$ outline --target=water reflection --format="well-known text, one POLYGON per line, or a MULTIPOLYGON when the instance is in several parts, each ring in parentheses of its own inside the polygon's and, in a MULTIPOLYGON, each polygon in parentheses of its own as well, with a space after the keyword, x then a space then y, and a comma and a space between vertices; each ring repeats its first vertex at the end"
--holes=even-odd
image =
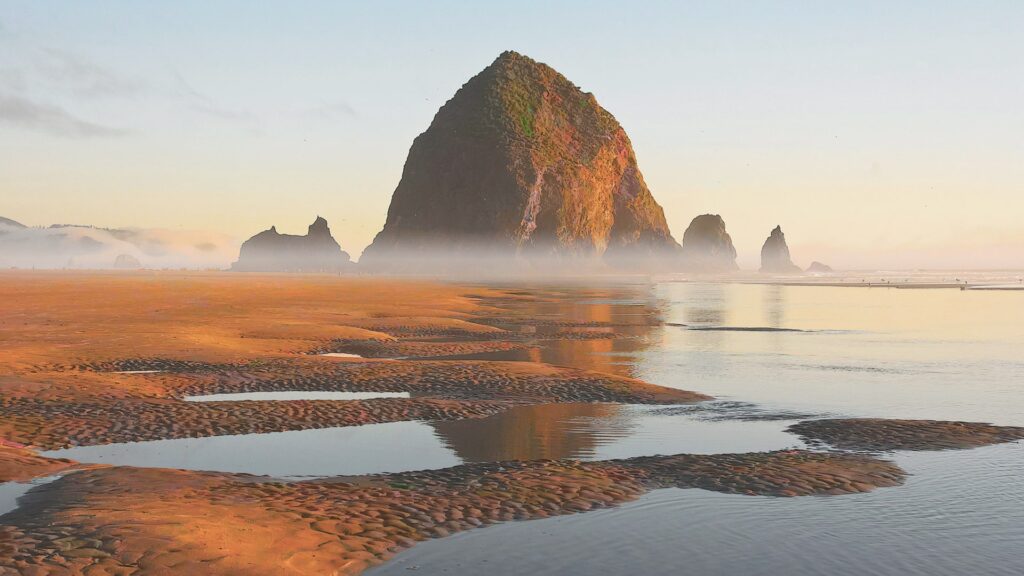
POLYGON ((538 362, 585 369, 629 377, 635 377, 634 368, 639 354, 660 339, 662 319, 668 303, 656 297, 654 285, 626 285, 596 289, 566 288, 562 289, 547 287, 530 289, 536 299, 502 302, 501 321, 493 324, 503 329, 535 335, 537 339, 526 349, 458 356, 454 358, 538 362))
POLYGON ((685 315, 681 321, 686 324, 709 325, 718 326, 726 323, 726 312, 728 304, 726 299, 727 293, 723 284, 696 284, 687 286, 689 297, 682 308, 685 315))
POLYGON ((659 454, 740 452, 780 449, 800 444, 796 437, 785 432, 786 421, 708 421, 696 414, 665 412, 664 407, 602 404, 563 404, 519 407, 487 418, 442 422, 399 422, 349 427, 257 434, 191 438, 77 447, 43 453, 49 457, 61 457, 89 463, 250 473, 286 477, 350 475, 446 468, 465 462, 571 458, 597 460, 659 454))
POLYGON ((701 406, 689 405, 678 411, 664 406, 601 404, 562 404, 520 407, 485 419, 439 422, 431 424, 446 445, 463 461, 492 461, 547 458, 562 459, 602 460, 660 454, 744 452, 789 448, 800 445, 799 439, 783 431, 790 422, 787 415, 754 414, 754 419, 745 419, 744 415, 751 415, 749 407, 731 406, 710 407, 711 414, 702 413, 701 406))
POLYGON ((622 406, 610 404, 555 404, 521 407, 485 419, 438 422, 431 423, 436 432, 459 457, 466 461, 526 460, 539 459, 579 458, 592 456, 600 443, 627 436, 635 426, 623 411, 622 406))
POLYGON ((775 328, 783 328, 785 323, 785 313, 786 309, 785 294, 785 287, 777 285, 771 285, 765 288, 764 297, 764 301, 766 325, 775 328))
POLYGON ((1016 425, 1024 422, 1024 404, 1021 400, 1024 367, 1019 350, 1024 343, 1024 309, 1019 294, 953 290, 910 290, 729 284, 712 286, 695 283, 676 282, 657 285, 657 299, 668 302, 667 322, 690 324, 718 313, 718 326, 801 330, 794 332, 746 331, 699 331, 667 326, 663 340, 646 349, 639 359, 636 376, 647 381, 782 409, 850 415, 985 421, 1016 425), (715 305, 728 305, 715 313, 715 305))

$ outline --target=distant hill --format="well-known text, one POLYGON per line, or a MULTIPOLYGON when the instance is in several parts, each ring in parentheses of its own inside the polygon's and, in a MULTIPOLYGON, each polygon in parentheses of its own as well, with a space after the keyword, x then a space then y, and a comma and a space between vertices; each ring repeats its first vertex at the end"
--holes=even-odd
POLYGON ((7 218, 0 218, 0 268, 42 268, 103 269, 133 267, 158 269, 169 268, 186 268, 199 269, 227 267, 235 251, 236 241, 227 236, 209 232, 191 232, 174 230, 131 228, 115 229, 81 225, 59 224, 48 227, 27 227, 7 218))
POLYGON ((659 267, 663 259, 678 257, 679 247, 670 232, 662 210, 644 183, 628 136, 612 115, 553 68, 510 50, 472 78, 438 111, 428 129, 414 140, 383 228, 360 258, 360 265, 401 270, 436 266, 460 259, 482 258, 489 263, 513 258, 534 263, 547 261, 567 264, 588 262, 607 263, 621 267, 659 267))
POLYGON ((18 222, 4 217, 0 217, 0 226, 4 226, 21 229, 26 228, 26 226, 18 222))

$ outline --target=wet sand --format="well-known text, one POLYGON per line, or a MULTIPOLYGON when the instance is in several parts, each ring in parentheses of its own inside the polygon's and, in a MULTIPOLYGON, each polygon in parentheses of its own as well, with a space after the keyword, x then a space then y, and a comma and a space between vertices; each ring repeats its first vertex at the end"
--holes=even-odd
POLYGON ((696 487, 729 493, 789 496, 850 494, 901 484, 904 473, 893 463, 862 456, 787 451, 756 454, 646 457, 604 462, 538 461, 473 464, 442 470, 286 483, 251 476, 123 467, 75 472, 29 493, 21 507, 4 518, 8 525, 0 525, 0 568, 19 573, 80 574, 128 574, 140 570, 150 574, 356 574, 421 541, 495 523, 585 512, 633 500, 646 491, 664 487, 696 487))
POLYGON ((789 427, 788 431, 798 435, 809 443, 824 445, 844 450, 880 452, 900 450, 916 451, 929 450, 966 449, 1020 440, 1024 439, 1024 427, 998 426, 985 423, 924 420, 873 419, 862 418, 858 419, 823 419, 801 422, 789 427))
MULTIPOLYGON (((530 361, 513 362, 442 358, 528 348, 538 341, 626 341, 661 320, 646 314, 627 322, 559 317, 556 293, 543 290, 507 290, 386 279, 232 274, 138 273, 105 274, 2 272, 0 280, 0 480, 25 480, 76 468, 76 463, 42 458, 36 450, 134 441, 272 432, 414 420, 452 421, 490 416, 520 406, 588 402, 677 405, 709 400, 705 394, 657 386, 626 376, 530 361), (410 398, 187 403, 186 396, 283 391, 358 392, 409 392, 410 398), (553 305, 551 314, 522 314, 509 304, 526 301, 553 305), (357 354, 365 358, 324 358, 324 352, 357 354)), ((469 464, 442 470, 299 482, 232 474, 89 465, 28 493, 17 510, 0 519, 0 574, 172 574, 357 573, 417 541, 504 520, 522 520, 585 511, 632 500, 645 491, 670 486, 779 497, 847 494, 900 485, 904 472, 890 462, 867 455, 790 451, 749 454, 656 456, 597 462, 546 460, 469 464)), ((963 448, 1020 439, 1018 430, 957 422, 848 420, 808 420, 789 429, 809 441, 847 450, 874 450, 963 448)))
POLYGON ((20 447, 13 443, 5 442, 0 444, 0 482, 24 482, 35 478, 47 476, 73 468, 78 463, 68 460, 42 457, 32 450, 20 447))
POLYGON ((471 289, 441 284, 310 276, 305 277, 208 274, 119 274, 7 273, 0 276, 4 339, 15 344, 1 351, 0 438, 41 449, 159 439, 270 432, 412 420, 449 420, 485 417, 518 405, 560 402, 609 402, 677 404, 707 399, 701 394, 651 385, 634 379, 542 364, 471 361, 388 361, 322 357, 315 354, 339 348, 339 342, 372 342, 391 352, 427 357, 472 351, 506 349, 520 344, 525 338, 477 320, 504 313, 492 304, 523 297, 494 290, 471 289), (409 392, 414 398, 347 401, 233 402, 188 403, 184 397, 211 394, 280 391, 409 392))

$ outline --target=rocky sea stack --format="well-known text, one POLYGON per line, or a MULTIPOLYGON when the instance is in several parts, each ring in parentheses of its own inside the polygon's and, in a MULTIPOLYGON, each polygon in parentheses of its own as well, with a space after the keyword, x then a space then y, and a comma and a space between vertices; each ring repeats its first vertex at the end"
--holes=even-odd
POLYGON ((114 269, 120 269, 133 270, 142 268, 142 264, 135 256, 128 254, 119 254, 115 259, 113 265, 114 269))
POLYGON ((766 240, 761 251, 761 272, 770 273, 800 273, 801 269, 792 262, 788 246, 785 239, 785 236, 780 226, 776 226, 771 232, 770 236, 766 240))
POLYGON ((682 245, 683 263, 688 270, 698 271, 721 272, 739 270, 736 261, 737 253, 733 245, 731 237, 727 232, 724 221, 719 215, 711 214, 704 214, 693 219, 683 236, 682 245))
POLYGON ((504 52, 489 66, 472 78, 438 111, 428 129, 413 141, 400 181, 392 198, 385 225, 359 261, 373 268, 405 269, 444 266, 460 260, 487 264, 515 259, 530 265, 604 263, 633 268, 656 266, 667 256, 678 257, 679 246, 671 236, 662 209, 646 188, 627 134, 611 114, 554 69, 515 52, 504 52))
POLYGON ((318 216, 305 236, 280 234, 273 225, 269 230, 258 233, 243 243, 240 250, 239 260, 232 265, 231 269, 235 271, 290 272, 338 272, 347 270, 353 266, 349 254, 342 250, 331 234, 327 221, 323 218, 318 216))

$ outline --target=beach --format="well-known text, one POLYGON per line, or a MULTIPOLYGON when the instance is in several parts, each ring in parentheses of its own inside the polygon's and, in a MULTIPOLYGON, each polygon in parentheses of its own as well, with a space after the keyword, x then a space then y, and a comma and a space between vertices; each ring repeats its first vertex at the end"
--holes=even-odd
MULTIPOLYGON (((829 287, 656 283, 645 281, 489 285, 364 277, 165 272, 98 273, 0 272, 0 481, 12 487, 37 480, 0 519, 0 574, 54 573, 356 574, 416 548, 417 543, 508 521, 534 521, 616 507, 664 490, 700 490, 749 498, 846 498, 899 488, 909 480, 899 454, 994 447, 1024 438, 1024 420, 1008 413, 997 419, 955 402, 926 410, 881 410, 834 395, 831 401, 787 390, 800 380, 764 380, 737 373, 736 359, 799 358, 808 363, 832 346, 865 346, 866 365, 823 363, 811 371, 821 383, 860 374, 865 384, 905 379, 911 396, 918 381, 905 378, 915 354, 936 353, 907 348, 899 360, 869 359, 890 344, 879 343, 878 317, 895 330, 905 324, 946 332, 941 319, 923 323, 884 312, 830 317, 813 308, 828 305, 829 287), (216 444, 216 439, 253 442, 253 461, 316 447, 307 460, 281 458, 276 467, 232 470, 226 451, 248 450, 246 443, 216 444), (375 431, 374 451, 395 451, 396 460, 355 453, 352 436, 323 436, 360 428, 375 431), (335 401, 324 394, 358 394, 335 401), (799 307, 778 299, 798 297, 799 307)), ((956 289, 898 296, 946 308, 956 289)), ((851 310, 890 305, 874 296, 852 296, 851 310)), ((1014 343, 1013 327, 991 336, 1005 345, 1014 343)), ((976 297, 1015 298, 1015 294, 988 293, 976 297)), ((911 400, 894 391, 894 407, 911 400)))

